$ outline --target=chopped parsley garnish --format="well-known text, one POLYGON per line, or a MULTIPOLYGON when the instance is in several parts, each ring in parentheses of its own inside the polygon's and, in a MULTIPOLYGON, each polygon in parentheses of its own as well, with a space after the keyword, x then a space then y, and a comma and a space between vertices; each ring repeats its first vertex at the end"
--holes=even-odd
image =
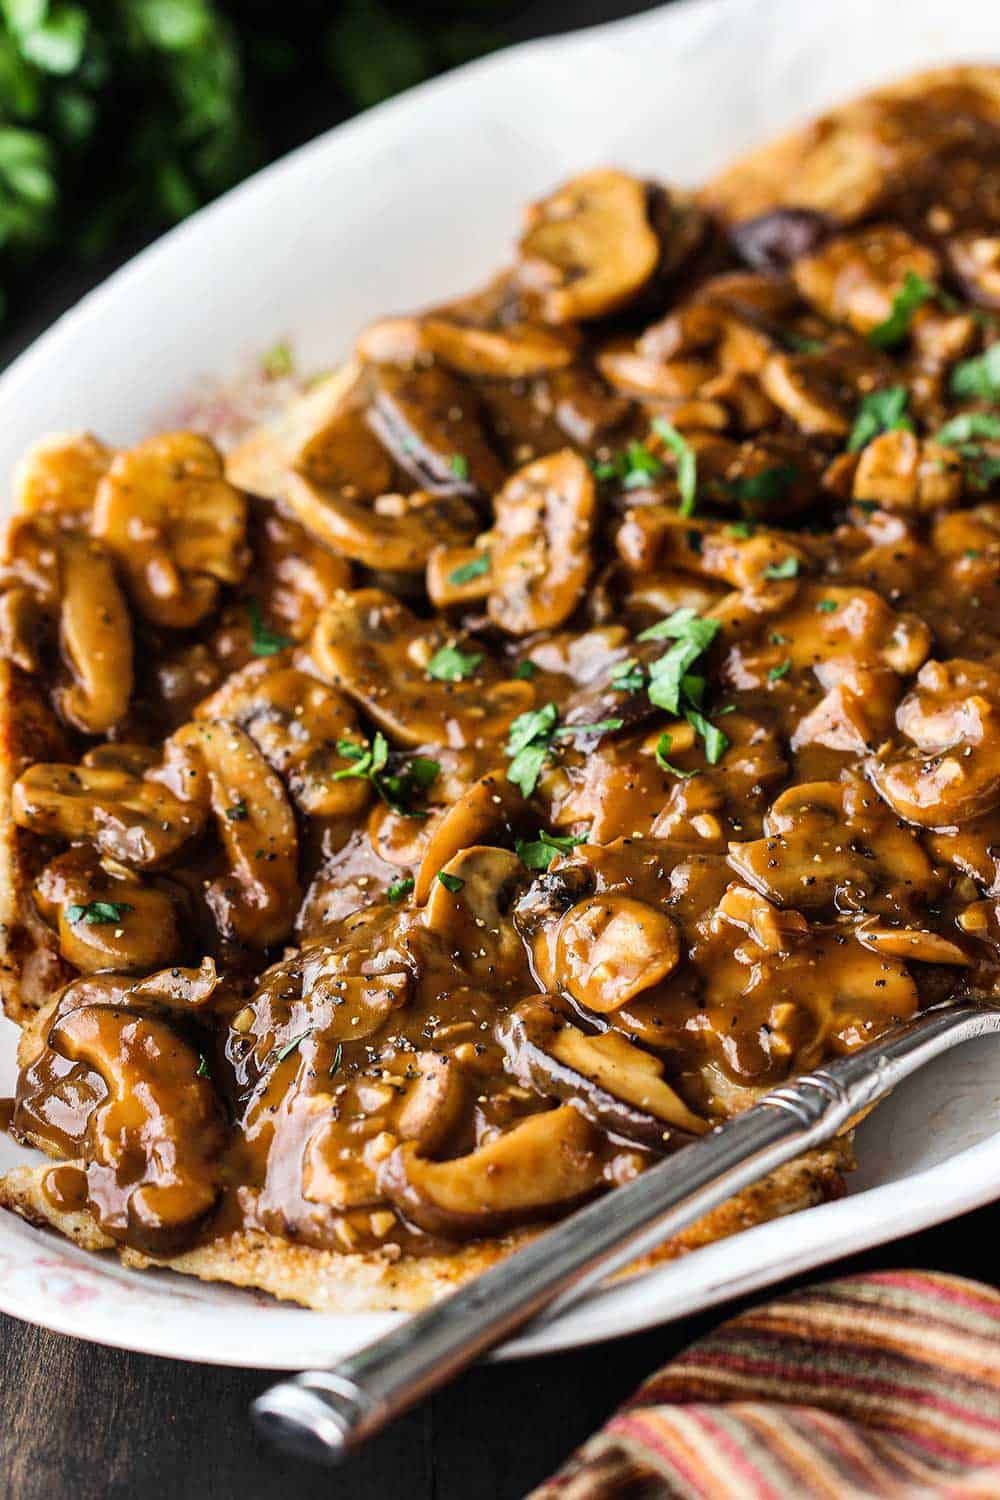
POLYGON ((729 739, 707 720, 701 710, 707 685, 705 676, 689 671, 712 643, 721 628, 720 621, 707 617, 699 617, 693 609, 685 607, 640 634, 639 641, 673 639, 674 643, 664 655, 649 666, 648 697, 654 705, 673 715, 682 714, 705 741, 706 757, 714 765, 728 747, 729 739))
POLYGON ((332 1077, 336 1075, 341 1066, 343 1055, 343 1044, 338 1041, 331 1064, 328 1070, 328 1076, 332 1077))
POLYGON ((731 743, 723 731, 709 722, 701 712, 691 707, 684 707, 684 716, 704 741, 706 759, 711 766, 717 764, 731 743))
POLYGON ((681 502, 678 512, 685 517, 691 516, 695 510, 697 491, 697 464, 695 452, 680 433, 664 417, 655 417, 652 423, 653 429, 675 454, 677 462, 677 479, 681 502))
POLYGON ((790 658, 786 658, 781 664, 771 668, 767 674, 768 680, 772 682, 777 681, 787 676, 791 669, 792 663, 790 658))
POLYGON ((822 599, 816 606, 817 612, 828 613, 834 613, 839 607, 837 601, 830 599, 822 599))
POLYGON ((751 507, 786 500, 798 476, 798 468, 792 464, 770 466, 755 474, 724 482, 726 493, 742 505, 751 507))
POLYGON ((577 836, 558 836, 539 830, 537 839, 532 841, 515 840, 515 848, 518 856, 527 867, 534 870, 547 870, 556 854, 569 852, 574 848, 587 842, 587 835, 577 836))
POLYGON ((436 877, 437 881, 451 894, 458 894, 464 887, 465 883, 465 879, 443 871, 438 871, 436 877))
POLYGON ((960 413, 942 426, 934 436, 934 441, 944 446, 956 446, 972 442, 978 439, 995 440, 1000 439, 1000 417, 985 413, 960 413))
POLYGON ((624 450, 612 454, 609 459, 596 462, 593 467, 595 478, 604 481, 618 479, 626 489, 642 488, 651 480, 658 478, 664 471, 663 463, 640 441, 634 440, 629 442, 624 450))
POLYGON ((390 884, 386 893, 389 901, 395 903, 405 898, 414 888, 415 882, 413 877, 403 877, 390 884))
POLYGON ((472 677, 484 658, 484 652, 463 652, 453 643, 439 649, 429 661, 426 669, 428 677, 445 682, 458 682, 472 677))
POLYGON ((278 1053, 275 1060, 276 1065, 281 1063, 289 1056, 298 1049, 301 1044, 312 1032, 306 1031, 288 1042, 278 1053))
POLYGON ((538 665, 534 661, 529 658, 525 658, 517 664, 514 676, 518 680, 532 681, 539 671, 538 665))
POLYGON ((744 520, 732 523, 726 526, 725 530, 728 534, 741 539, 749 539, 754 535, 756 529, 753 523, 744 520))
POLYGON ((779 632, 771 632, 768 638, 770 643, 776 645, 787 644, 790 638, 779 632))
POLYGON ((552 749, 554 738, 607 732, 620 728, 624 721, 620 718, 611 718, 594 723, 575 723, 558 728, 558 708, 551 702, 536 710, 530 710, 518 716, 511 724, 506 753, 511 760, 506 779, 519 788, 526 797, 532 795, 543 766, 552 749))
POLYGON ((466 563, 459 566, 448 575, 448 581, 454 585, 463 585, 486 574, 490 567, 490 559, 489 554, 484 552, 471 559, 466 563))
POLYGON ((961 362, 952 369, 950 380, 950 393, 958 398, 992 400, 1000 396, 1000 342, 995 342, 979 356, 961 362))
POLYGON ((244 821, 248 819, 249 815, 247 804, 244 799, 239 799, 226 808, 225 815, 228 820, 233 821, 244 821))
POLYGON ((207 1059, 204 1054, 199 1053, 199 1059, 196 1071, 196 1076, 206 1078, 210 1078, 211 1074, 207 1059))
POLYGON ((848 452, 858 452, 881 433, 893 430, 912 430, 913 424, 907 413, 909 394, 907 387, 897 385, 871 392, 864 397, 860 405, 847 445, 848 452))
POLYGON ((449 466, 453 474, 460 480, 467 480, 469 476, 469 465, 468 460, 465 455, 457 452, 451 455, 449 461, 449 466))
POLYGON ((890 349, 902 342, 908 334, 913 314, 927 301, 939 296, 938 288, 913 271, 907 270, 901 289, 894 296, 890 313, 885 320, 869 331, 867 338, 870 344, 879 349, 890 349))
POLYGON ((370 746, 342 738, 336 742, 337 753, 353 763, 333 773, 333 780, 356 779, 368 779, 380 797, 395 811, 403 816, 422 817, 427 815, 413 808, 412 804, 418 794, 432 784, 440 773, 440 763, 427 757, 414 756, 407 760, 398 774, 387 771, 389 752, 388 742, 380 731, 376 733, 370 746))
POLYGON ((672 736, 664 731, 659 737, 655 751, 656 764, 663 770, 682 779, 688 779, 700 773, 696 770, 683 770, 669 761, 668 756, 672 748, 672 736))
POLYGON ((768 565, 764 570, 763 577, 769 580, 783 580, 797 577, 799 572, 799 560, 791 555, 777 563, 768 565))
POLYGON ((261 368, 265 376, 269 379, 276 379, 290 376, 294 369, 294 359, 291 346, 288 342, 283 340, 275 344, 263 357, 261 361, 261 368))
POLYGON ((609 685, 614 691, 632 694, 640 692, 645 684, 645 678, 644 671, 640 663, 633 657, 616 665, 611 675, 609 685))
POLYGON ((292 644, 291 638, 271 629, 264 624, 259 604, 255 599, 249 599, 246 604, 251 627, 251 648, 255 656, 268 656, 277 654, 292 644))
POLYGON ((797 353, 808 354, 823 352, 826 347, 826 341, 802 335, 793 330, 788 330, 783 335, 783 341, 786 347, 797 353))
POLYGON ((85 904, 68 904, 65 909, 66 918, 71 923, 83 922, 88 925, 107 925, 120 923, 125 914, 133 910, 132 904, 122 902, 113 902, 96 900, 85 904))

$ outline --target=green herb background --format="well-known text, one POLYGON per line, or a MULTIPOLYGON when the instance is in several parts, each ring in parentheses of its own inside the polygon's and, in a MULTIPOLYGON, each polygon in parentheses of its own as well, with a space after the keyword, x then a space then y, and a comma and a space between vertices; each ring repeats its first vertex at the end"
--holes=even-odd
POLYGON ((53 277, 76 265, 103 270, 262 164, 334 122, 443 70, 537 30, 558 30, 642 7, 638 5, 517 4, 510 0, 455 0, 415 6, 392 0, 148 0, 0 0, 0 316, 27 315, 53 277))

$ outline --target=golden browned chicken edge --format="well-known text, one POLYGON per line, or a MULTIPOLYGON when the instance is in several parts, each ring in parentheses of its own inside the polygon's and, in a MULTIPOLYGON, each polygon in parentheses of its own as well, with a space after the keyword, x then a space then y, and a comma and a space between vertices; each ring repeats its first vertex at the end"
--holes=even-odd
MULTIPOLYGON (((299 1246, 260 1231, 246 1230, 223 1236, 171 1259, 151 1257, 128 1247, 117 1251, 122 1265, 135 1270, 165 1269, 206 1282, 217 1282, 257 1291, 322 1312, 417 1311, 449 1293, 536 1238, 538 1230, 522 1231, 502 1239, 475 1241, 446 1254, 399 1257, 386 1252, 346 1253, 299 1246)), ((851 1141, 846 1137, 782 1166, 760 1182, 745 1189, 621 1272, 616 1279, 640 1275, 703 1247, 762 1224, 844 1196, 847 1174, 855 1165, 851 1141)), ((115 1254, 114 1242, 102 1233, 89 1213, 56 1209, 43 1186, 49 1164, 16 1168, 0 1180, 0 1204, 37 1228, 52 1229, 85 1251, 115 1254)))

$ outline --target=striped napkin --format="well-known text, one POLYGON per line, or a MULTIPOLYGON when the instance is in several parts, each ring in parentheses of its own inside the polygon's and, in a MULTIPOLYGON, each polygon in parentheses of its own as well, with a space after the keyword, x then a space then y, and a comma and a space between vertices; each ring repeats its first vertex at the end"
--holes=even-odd
POLYGON ((653 1375, 557 1475, 534 1492, 534 1500, 747 1500, 856 1500, 878 1497, 908 1500, 996 1500, 1000 1495, 1000 1293, 974 1281, 933 1273, 889 1272, 852 1277, 795 1292, 733 1318, 653 1375))

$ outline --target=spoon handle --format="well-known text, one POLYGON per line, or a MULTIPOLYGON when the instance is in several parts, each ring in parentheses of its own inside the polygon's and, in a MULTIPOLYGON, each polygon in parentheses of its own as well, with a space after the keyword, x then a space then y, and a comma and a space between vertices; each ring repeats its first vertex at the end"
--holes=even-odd
POLYGON ((966 1040, 1000 1029, 1000 1007, 967 1004, 939 1007, 895 1029, 871 1045, 776 1090, 741 1115, 574 1214, 474 1280, 329 1369, 309 1371, 270 1387, 252 1406, 258 1430, 288 1452, 333 1464, 405 1410, 545 1310, 561 1311, 584 1292, 787 1161, 831 1139, 904 1078, 941 1053, 966 1040))

